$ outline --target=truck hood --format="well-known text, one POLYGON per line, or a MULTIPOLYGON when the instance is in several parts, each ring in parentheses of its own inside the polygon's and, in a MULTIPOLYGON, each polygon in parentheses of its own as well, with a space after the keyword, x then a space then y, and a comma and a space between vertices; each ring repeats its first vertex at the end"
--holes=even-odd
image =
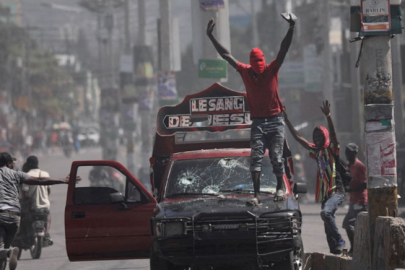
POLYGON ((291 210, 293 211, 300 210, 297 201, 289 194, 286 199, 282 201, 276 202, 273 201, 273 196, 265 196, 261 195, 261 206, 246 206, 246 202, 253 197, 251 196, 235 197, 236 196, 223 197, 189 198, 178 200, 169 200, 159 203, 155 216, 157 218, 179 218, 192 217, 202 213, 212 214, 231 213, 238 213, 249 212, 259 216, 262 214, 272 212, 281 212, 291 210))

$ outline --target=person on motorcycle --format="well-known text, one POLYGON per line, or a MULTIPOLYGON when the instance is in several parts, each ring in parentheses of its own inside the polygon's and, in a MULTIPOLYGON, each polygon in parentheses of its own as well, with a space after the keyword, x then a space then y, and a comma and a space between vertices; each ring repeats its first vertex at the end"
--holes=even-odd
MULTIPOLYGON (((52 245, 53 241, 49 234, 51 221, 50 206, 49 194, 50 194, 50 186, 28 185, 22 184, 22 199, 26 204, 27 210, 31 212, 41 213, 47 215, 47 221, 45 231, 44 243, 48 245, 52 245)), ((32 155, 27 158, 25 163, 23 166, 23 172, 25 172, 29 175, 35 177, 49 177, 49 173, 45 171, 39 169, 39 162, 37 156, 32 155)))

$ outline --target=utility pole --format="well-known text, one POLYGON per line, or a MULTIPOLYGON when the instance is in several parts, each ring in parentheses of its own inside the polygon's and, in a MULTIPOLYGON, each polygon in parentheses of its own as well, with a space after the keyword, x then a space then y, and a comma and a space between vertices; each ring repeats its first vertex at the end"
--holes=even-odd
POLYGON ((131 45, 130 26, 130 4, 129 0, 125 0, 124 8, 125 20, 125 53, 127 54, 131 54, 131 45))
MULTIPOLYGON (((214 34, 223 46, 224 46, 231 51, 229 21, 229 0, 223 0, 224 6, 216 6, 215 1, 212 1, 212 5, 211 9, 203 10, 201 9, 199 1, 192 1, 191 7, 193 38, 192 44, 193 46, 193 59, 195 64, 198 64, 200 59, 221 59, 214 46, 206 34, 206 28, 209 20, 213 18, 216 24, 214 30, 214 34)), ((217 78, 200 78, 198 82, 201 86, 201 89, 206 88, 219 81, 217 78)))
POLYGON ((168 71, 172 70, 172 61, 173 63, 172 54, 172 50, 171 27, 171 0, 162 0, 159 2, 160 6, 160 28, 161 42, 160 61, 161 65, 160 70, 163 71, 168 71))
POLYGON ((107 12, 105 16, 105 26, 107 30, 108 34, 107 48, 108 62, 108 85, 111 89, 115 87, 114 82, 114 75, 113 46, 112 39, 114 24, 114 17, 113 10, 114 12, 113 2, 108 0, 107 5, 107 12))
MULTIPOLYGON (((354 65, 356 65, 356 60, 358 56, 359 48, 358 44, 353 44, 352 48, 350 48, 350 71, 351 91, 351 95, 352 103, 351 110, 352 114, 351 116, 352 129, 355 141, 358 141, 359 145, 361 145, 360 149, 363 149, 364 143, 364 121, 362 121, 364 112, 363 107, 359 104, 364 104, 361 96, 360 85, 360 74, 358 68, 354 65)), ((365 157, 363 153, 359 153, 361 157, 365 157)))
MULTIPOLYGON (((136 173, 135 168, 134 140, 133 135, 133 127, 135 124, 135 119, 133 118, 128 120, 134 122, 131 127, 125 126, 124 129, 126 138, 127 160, 127 167, 130 172, 134 174, 136 173)), ((130 33, 130 4, 129 0, 125 0, 124 8, 125 34, 125 50, 124 57, 128 58, 132 62, 131 40, 130 33)), ((134 116, 134 108, 135 106, 134 101, 126 104, 122 104, 122 110, 121 111, 123 122, 125 122, 126 114, 130 112, 132 113, 132 116, 134 116)), ((133 83, 133 70, 126 74, 122 74, 121 78, 125 81, 121 83, 121 90, 128 85, 133 83)), ((122 103, 121 97, 120 99, 122 103)))
MULTIPOLYGON (((323 41, 323 49, 321 52, 321 59, 323 73, 322 76, 322 86, 324 98, 328 100, 332 104, 334 104, 333 95, 333 85, 332 80, 333 76, 332 74, 333 70, 332 67, 330 43, 329 39, 330 21, 330 6, 329 1, 318 0, 318 5, 320 13, 320 19, 319 23, 323 25, 320 27, 321 31, 320 35, 323 41)), ((335 115, 334 112, 335 105, 331 109, 332 115, 335 115)))
POLYGON ((123 1, 113 0, 80 0, 80 5, 88 10, 97 14, 98 38, 99 51, 98 52, 99 71, 98 78, 100 80, 101 96, 101 104, 99 112, 99 120, 100 128, 103 132, 101 134, 102 158, 108 160, 116 160, 118 152, 118 127, 120 107, 121 103, 120 92, 115 82, 115 76, 112 38, 114 26, 114 15, 113 13, 115 8, 122 8, 123 1))
POLYGON ((138 42, 139 45, 145 45, 146 37, 145 31, 146 27, 146 17, 145 0, 138 0, 138 26, 139 24, 138 33, 139 33, 138 42))
MULTIPOLYGON (((401 18, 401 0, 381 1, 374 1, 352 0, 350 9, 351 19, 350 31, 359 33, 359 37, 352 40, 361 40, 360 53, 361 57, 360 62, 361 80, 364 87, 364 105, 365 135, 367 178, 369 231, 369 254, 371 269, 382 268, 373 264, 378 263, 379 255, 373 258, 380 249, 380 245, 374 247, 376 237, 387 237, 380 235, 375 235, 377 217, 382 216, 397 217, 398 212, 397 193, 396 127, 394 112, 393 91, 395 84, 403 84, 400 79, 401 73, 396 59, 394 59, 395 66, 393 68, 392 47, 392 35, 402 33, 401 18)), ((393 52, 395 58, 399 58, 399 52, 393 52)))
POLYGON ((251 1, 252 22, 252 33, 253 37, 252 42, 252 48, 260 46, 259 45, 259 38, 257 25, 256 6, 256 1, 252 0, 254 1, 251 1))
POLYGON ((375 222, 378 216, 397 216, 398 209, 397 198, 397 189, 395 135, 394 117, 393 110, 394 106, 392 96, 392 75, 391 48, 391 38, 388 34, 384 36, 373 36, 365 38, 363 42, 363 54, 361 66, 364 89, 365 113, 365 136, 367 155, 368 196, 370 231, 370 249, 373 253, 374 242, 375 222))
MULTIPOLYGON (((392 49, 391 47, 392 53, 393 86, 394 98, 395 102, 394 106, 395 132, 396 138, 404 138, 404 124, 403 120, 404 120, 403 116, 404 108, 402 100, 403 100, 402 90, 403 86, 402 73, 402 68, 400 46, 400 37, 397 35, 391 39, 392 49)), ((403 139, 399 142, 403 143, 403 139)))

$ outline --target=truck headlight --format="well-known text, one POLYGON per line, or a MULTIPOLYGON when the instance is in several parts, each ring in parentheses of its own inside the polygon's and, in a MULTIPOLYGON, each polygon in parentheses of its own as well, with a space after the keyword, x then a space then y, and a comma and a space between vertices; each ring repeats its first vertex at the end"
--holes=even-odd
POLYGON ((184 234, 184 227, 182 222, 170 222, 165 224, 165 228, 164 233, 165 231, 165 236, 169 236, 180 235, 184 234))
POLYGON ((173 236, 184 235, 185 233, 185 227, 183 222, 179 221, 174 221, 176 222, 157 222, 155 228, 155 232, 157 237, 164 236, 173 236))

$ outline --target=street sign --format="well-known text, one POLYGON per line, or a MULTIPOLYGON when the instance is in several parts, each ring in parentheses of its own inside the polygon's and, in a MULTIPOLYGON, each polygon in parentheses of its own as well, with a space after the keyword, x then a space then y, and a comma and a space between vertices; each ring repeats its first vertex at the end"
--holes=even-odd
POLYGON ((219 60, 221 59, 215 60, 205 59, 201 59, 200 58, 198 67, 199 73, 199 78, 226 78, 227 76, 227 62, 224 60, 219 60))
POLYGON ((380 35, 384 35, 401 34, 402 32, 401 0, 374 0, 370 1, 358 0, 351 0, 350 7, 350 30, 353 32, 359 32, 359 36, 380 35))
POLYGON ((372 1, 361 1, 361 13, 362 31, 366 33, 367 32, 387 31, 390 30, 390 21, 389 4, 389 0, 381 0, 379 1, 376 0, 372 1))

